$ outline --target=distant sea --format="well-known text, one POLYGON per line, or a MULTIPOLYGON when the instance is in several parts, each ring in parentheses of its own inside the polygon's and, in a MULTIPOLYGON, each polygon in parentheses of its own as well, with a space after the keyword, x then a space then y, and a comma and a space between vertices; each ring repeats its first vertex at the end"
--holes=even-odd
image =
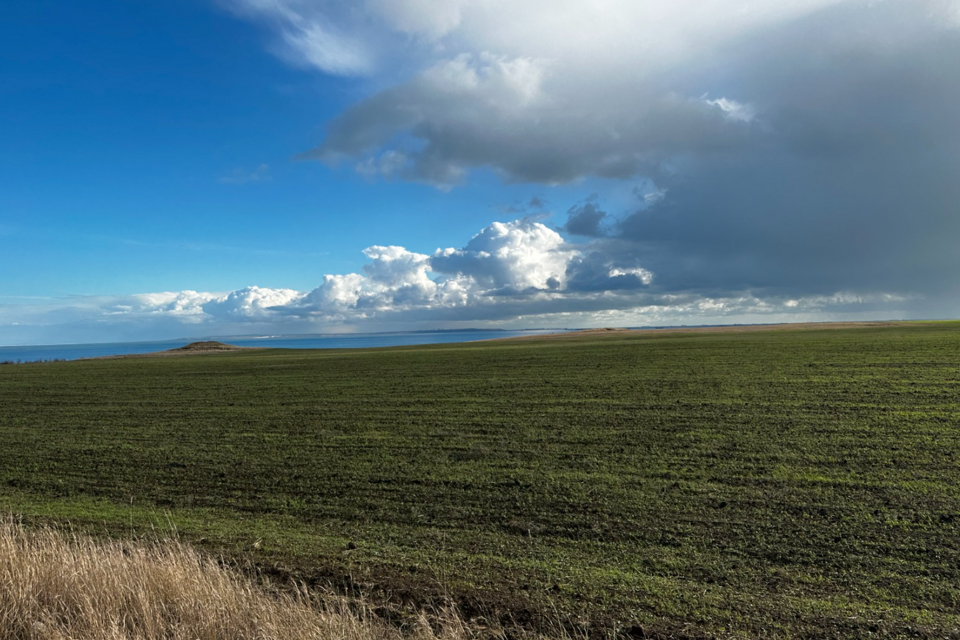
POLYGON ((464 342, 490 339, 564 332, 568 330, 478 330, 361 334, 335 334, 213 337, 147 342, 53 345, 0 347, 0 362, 26 362, 46 360, 71 360, 104 356, 148 353, 173 349, 198 340, 215 340, 238 346, 295 349, 346 349, 464 342))

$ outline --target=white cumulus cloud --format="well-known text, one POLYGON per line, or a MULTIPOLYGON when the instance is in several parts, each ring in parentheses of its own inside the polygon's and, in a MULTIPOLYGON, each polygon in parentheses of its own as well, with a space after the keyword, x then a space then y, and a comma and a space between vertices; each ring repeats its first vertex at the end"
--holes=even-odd
POLYGON ((279 289, 263 288, 256 286, 251 286, 214 298, 202 304, 202 308, 205 314, 215 318, 225 318, 236 320, 261 319, 270 314, 274 308, 286 306, 302 298, 304 294, 290 289, 279 289))
POLYGON ((495 222, 475 236, 464 248, 439 250, 434 255, 431 262, 434 270, 443 273, 466 275, 485 288, 536 289, 558 290, 564 286, 568 264, 578 253, 565 247, 565 242, 560 234, 540 223, 526 220, 519 220, 511 223, 495 222))

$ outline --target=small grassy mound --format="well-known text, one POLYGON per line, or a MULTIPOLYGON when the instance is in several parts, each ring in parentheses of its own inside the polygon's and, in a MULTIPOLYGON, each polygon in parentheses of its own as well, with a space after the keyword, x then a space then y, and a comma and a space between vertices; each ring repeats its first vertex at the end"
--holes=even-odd
POLYGON ((232 351, 241 349, 241 347, 224 343, 217 341, 197 341, 178 348, 172 349, 169 351, 178 352, 211 351, 232 351))

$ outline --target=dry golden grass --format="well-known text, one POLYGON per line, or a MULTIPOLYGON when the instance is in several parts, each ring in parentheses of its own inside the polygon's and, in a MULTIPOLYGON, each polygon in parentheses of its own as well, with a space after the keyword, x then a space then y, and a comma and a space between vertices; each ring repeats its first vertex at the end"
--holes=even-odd
POLYGON ((269 593, 249 579, 178 542, 147 543, 101 542, 47 528, 26 529, 10 519, 0 523, 0 638, 35 639, 107 639, 222 640, 226 639, 445 640, 504 637, 501 631, 467 624, 451 610, 432 617, 419 613, 408 631, 402 632, 374 616, 368 606, 339 597, 310 595, 304 588, 290 593, 269 593))

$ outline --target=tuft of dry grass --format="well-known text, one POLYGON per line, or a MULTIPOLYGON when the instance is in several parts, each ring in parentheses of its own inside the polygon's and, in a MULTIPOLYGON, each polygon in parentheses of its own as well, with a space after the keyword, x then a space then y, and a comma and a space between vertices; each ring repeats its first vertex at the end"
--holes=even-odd
POLYGON ((98 541, 49 528, 27 529, 10 519, 0 522, 0 637, 30 640, 102 639, 173 640, 273 639, 390 640, 466 640, 504 636, 501 631, 468 624, 451 609, 432 616, 420 613, 411 629, 403 632, 373 615, 369 606, 336 596, 311 594, 303 588, 283 593, 268 593, 255 582, 178 541, 148 543, 138 542, 98 541))

